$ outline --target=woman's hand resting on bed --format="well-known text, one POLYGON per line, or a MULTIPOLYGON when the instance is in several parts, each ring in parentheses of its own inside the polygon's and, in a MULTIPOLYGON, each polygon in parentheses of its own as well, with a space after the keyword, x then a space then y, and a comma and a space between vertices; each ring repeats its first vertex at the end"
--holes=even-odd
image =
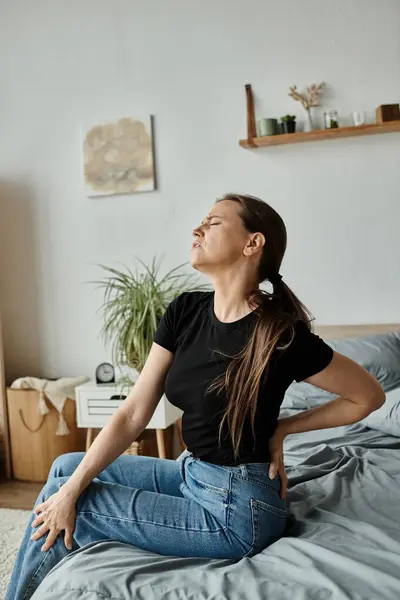
POLYGON ((281 498, 286 498, 287 482, 287 477, 284 464, 284 460, 283 443, 286 436, 283 430, 279 427, 279 423, 273 435, 269 440, 270 460, 269 477, 273 480, 277 473, 280 475, 281 481, 281 498))
POLYGON ((76 503, 77 499, 76 495, 60 487, 60 490, 53 494, 44 502, 35 507, 34 513, 38 515, 32 523, 32 527, 42 526, 31 536, 32 541, 40 538, 48 532, 46 540, 41 550, 46 551, 52 546, 60 532, 65 530, 64 542, 67 549, 72 550, 72 537, 75 526, 76 512, 76 503))

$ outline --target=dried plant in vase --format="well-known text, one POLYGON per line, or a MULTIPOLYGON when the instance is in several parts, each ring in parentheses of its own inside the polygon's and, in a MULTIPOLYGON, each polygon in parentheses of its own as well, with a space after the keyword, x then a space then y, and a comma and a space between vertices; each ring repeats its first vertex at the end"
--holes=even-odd
POLYGON ((302 93, 297 90, 297 86, 293 86, 289 88, 289 95, 295 100, 300 102, 304 108, 306 112, 306 122, 305 131, 310 131, 313 129, 311 115, 311 108, 319 106, 318 102, 318 98, 321 94, 326 85, 323 81, 320 85, 313 84, 306 89, 306 92, 302 93))

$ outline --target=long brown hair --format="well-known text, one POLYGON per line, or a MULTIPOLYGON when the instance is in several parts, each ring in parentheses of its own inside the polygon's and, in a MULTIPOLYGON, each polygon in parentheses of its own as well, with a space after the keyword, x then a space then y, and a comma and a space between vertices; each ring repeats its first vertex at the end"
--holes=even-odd
MULTIPOLYGON (((240 443, 244 424, 249 415, 254 436, 254 423, 261 378, 267 373, 270 359, 284 331, 289 331, 289 346, 294 336, 294 324, 299 320, 306 322, 311 330, 310 321, 313 317, 306 307, 296 296, 283 280, 277 279, 274 283, 272 292, 260 289, 254 290, 248 298, 249 305, 255 310, 258 317, 255 327, 248 342, 238 354, 232 357, 225 374, 218 378, 210 385, 209 390, 225 390, 228 398, 228 405, 220 423, 219 438, 220 444, 224 421, 228 422, 235 459, 239 456, 240 443)), ((249 195, 227 194, 216 201, 230 200, 240 205, 239 214, 247 231, 251 233, 261 232, 266 240, 262 250, 258 273, 258 284, 271 278, 275 280, 280 268, 286 248, 287 240, 286 228, 282 218, 270 205, 258 198, 249 195)))

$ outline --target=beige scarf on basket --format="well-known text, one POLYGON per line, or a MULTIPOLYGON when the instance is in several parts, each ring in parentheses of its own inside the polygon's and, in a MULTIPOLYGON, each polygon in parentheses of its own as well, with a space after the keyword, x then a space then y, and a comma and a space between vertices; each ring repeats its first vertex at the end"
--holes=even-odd
POLYGON ((72 378, 61 378, 57 380, 50 380, 31 377, 25 377, 17 379, 12 383, 11 388, 16 389, 34 389, 39 391, 38 410, 38 414, 41 415, 48 413, 49 409, 46 403, 44 393, 45 392, 48 399, 59 413, 59 422, 56 434, 61 436, 70 434, 67 423, 63 415, 63 410, 65 402, 68 398, 75 400, 75 387, 89 381, 88 377, 83 376, 72 378))

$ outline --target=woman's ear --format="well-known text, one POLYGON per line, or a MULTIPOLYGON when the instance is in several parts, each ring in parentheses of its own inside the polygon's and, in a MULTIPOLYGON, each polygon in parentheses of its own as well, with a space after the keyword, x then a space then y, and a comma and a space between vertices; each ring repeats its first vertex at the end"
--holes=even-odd
POLYGON ((262 249, 265 244, 265 236, 261 233, 257 232, 257 233, 252 234, 247 243, 243 251, 246 256, 250 256, 258 252, 262 249))

